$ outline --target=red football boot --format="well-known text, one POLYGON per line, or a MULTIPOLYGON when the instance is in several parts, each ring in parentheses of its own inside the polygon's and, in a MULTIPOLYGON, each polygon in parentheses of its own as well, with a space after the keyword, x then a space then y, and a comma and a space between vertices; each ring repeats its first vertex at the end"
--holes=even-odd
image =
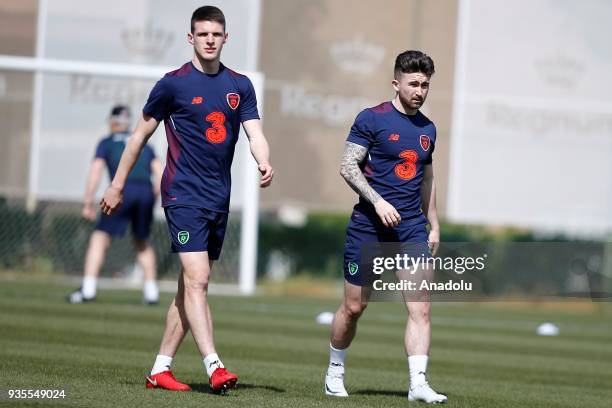
POLYGON ((190 391, 191 389, 188 385, 180 382, 175 378, 173 374, 169 369, 160 373, 153 375, 147 377, 146 388, 150 389, 155 388, 160 388, 172 391, 190 391))
POLYGON ((237 380, 237 376, 224 368, 219 367, 214 371, 209 380, 209 383, 213 391, 222 391, 227 390, 233 388, 236 384, 237 380))

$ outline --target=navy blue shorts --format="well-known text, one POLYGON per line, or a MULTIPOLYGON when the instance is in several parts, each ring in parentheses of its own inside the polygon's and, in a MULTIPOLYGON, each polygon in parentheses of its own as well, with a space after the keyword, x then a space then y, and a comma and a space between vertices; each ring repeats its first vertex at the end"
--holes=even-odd
POLYGON ((111 216, 101 214, 95 229, 105 232, 112 236, 123 236, 131 222, 133 236, 138 239, 145 240, 149 237, 151 224, 153 219, 153 210, 156 199, 151 185, 147 183, 133 183, 125 185, 123 203, 120 207, 118 211, 111 216))
POLYGON ((399 252, 406 253, 410 256, 419 257, 424 255, 429 257, 427 222, 423 216, 410 220, 403 220, 396 227, 390 228, 384 226, 376 214, 369 214, 354 210, 351 216, 347 229, 344 253, 343 267, 345 280, 352 284, 360 286, 368 286, 375 277, 372 272, 372 259, 367 259, 376 256, 389 256, 399 252), (383 243, 384 248, 376 249, 378 243, 383 243))
POLYGON ((210 260, 215 260, 219 259, 225 235, 228 218, 228 213, 218 212, 201 208, 181 206, 170 206, 164 208, 165 213, 172 242, 171 246, 172 252, 197 252, 208 251, 208 256, 210 260))

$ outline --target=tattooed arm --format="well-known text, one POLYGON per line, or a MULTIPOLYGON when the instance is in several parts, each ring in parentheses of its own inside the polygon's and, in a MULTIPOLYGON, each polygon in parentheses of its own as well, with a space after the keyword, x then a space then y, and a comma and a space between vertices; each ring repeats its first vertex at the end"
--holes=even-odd
POLYGON ((359 167, 359 163, 365 158, 368 152, 367 148, 355 143, 346 142, 341 162, 340 173, 350 187, 362 197, 373 205, 383 224, 388 227, 395 226, 401 221, 401 217, 394 207, 382 198, 368 183, 363 173, 359 167))
POLYGON ((340 173, 352 189, 361 196, 374 205, 374 204, 382 198, 368 183, 359 167, 359 163, 361 163, 366 156, 368 152, 367 148, 355 143, 349 142, 347 140, 341 161, 340 173))

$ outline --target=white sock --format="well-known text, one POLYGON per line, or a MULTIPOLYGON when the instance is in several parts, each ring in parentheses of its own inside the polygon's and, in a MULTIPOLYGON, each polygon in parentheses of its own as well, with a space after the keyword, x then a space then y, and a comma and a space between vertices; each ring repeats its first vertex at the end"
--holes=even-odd
POLYGON ((97 278, 95 277, 84 276, 82 284, 81 292, 85 298, 91 298, 96 296, 96 292, 97 278))
POLYGON ((224 366, 220 359, 216 353, 212 353, 208 355, 203 359, 203 361, 208 377, 211 377, 213 372, 218 368, 224 368, 224 366))
POLYGON ((328 372, 344 373, 344 363, 346 355, 347 348, 343 349, 337 349, 333 347, 330 342, 330 359, 328 368, 328 372))
POLYGON ((154 365, 151 371, 151 375, 154 375, 160 373, 164 371, 170 370, 173 358, 165 355, 158 354, 155 361, 154 365))
POLYGON ((426 380, 425 376, 427 367, 428 359, 428 355, 414 355, 408 357, 408 361, 410 377, 410 382, 411 386, 413 386, 424 383, 426 380))
POLYGON ((157 282, 153 280, 149 281, 149 280, 144 282, 143 292, 144 298, 146 301, 151 302, 157 302, 159 299, 159 290, 157 284, 157 282))

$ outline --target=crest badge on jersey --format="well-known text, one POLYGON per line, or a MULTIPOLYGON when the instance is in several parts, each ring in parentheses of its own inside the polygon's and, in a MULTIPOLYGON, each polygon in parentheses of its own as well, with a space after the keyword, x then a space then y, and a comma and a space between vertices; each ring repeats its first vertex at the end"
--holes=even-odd
POLYGON ((234 110, 239 106, 240 100, 240 95, 236 93, 227 93, 226 98, 227 102, 231 109, 234 110))
POLYGON ((420 144, 421 146, 424 151, 428 151, 430 146, 430 138, 426 135, 421 135, 420 138, 420 144))

